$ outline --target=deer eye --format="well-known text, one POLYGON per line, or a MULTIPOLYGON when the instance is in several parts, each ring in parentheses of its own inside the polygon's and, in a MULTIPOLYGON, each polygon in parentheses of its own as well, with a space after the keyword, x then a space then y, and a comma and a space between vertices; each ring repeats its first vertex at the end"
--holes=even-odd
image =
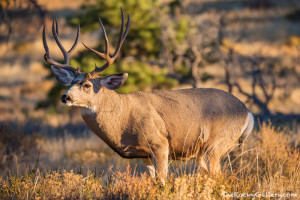
POLYGON ((91 85, 86 83, 87 84, 83 84, 83 88, 87 89, 91 87, 91 85))

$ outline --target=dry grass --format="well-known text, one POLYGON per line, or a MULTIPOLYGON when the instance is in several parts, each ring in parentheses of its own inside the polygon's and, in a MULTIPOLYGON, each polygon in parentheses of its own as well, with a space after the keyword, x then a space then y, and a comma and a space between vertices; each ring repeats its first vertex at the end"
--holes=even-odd
MULTIPOLYGON (((236 148, 230 155, 230 160, 226 155, 223 162, 223 171, 221 176, 217 177, 212 177, 208 174, 201 172, 183 172, 179 173, 175 172, 171 172, 166 183, 165 187, 158 184, 144 173, 137 173, 136 170, 129 167, 124 171, 110 171, 109 176, 105 176, 89 171, 86 173, 76 173, 72 171, 54 171, 42 172, 38 170, 30 171, 21 176, 11 175, 0 178, 0 195, 1 199, 232 199, 229 194, 242 195, 246 193, 259 195, 294 195, 294 197, 285 197, 280 199, 298 199, 300 195, 300 152, 294 139, 296 135, 292 135, 286 131, 282 131, 276 130, 270 126, 262 125, 259 132, 254 132, 242 149, 236 148)), ((253 197, 235 197, 235 199, 250 199, 253 197)), ((271 199, 262 196, 255 199, 271 199)), ((279 200, 278 196, 274 198, 279 200)))

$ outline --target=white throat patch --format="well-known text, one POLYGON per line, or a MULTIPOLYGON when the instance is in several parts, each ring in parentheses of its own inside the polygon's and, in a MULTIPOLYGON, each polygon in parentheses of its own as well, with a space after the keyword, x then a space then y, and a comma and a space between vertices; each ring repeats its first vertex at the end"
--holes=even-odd
POLYGON ((91 115, 94 113, 91 109, 80 109, 80 112, 82 116, 91 115))
POLYGON ((80 109, 81 116, 82 115, 90 115, 95 113, 97 108, 96 107, 96 106, 91 107, 93 108, 80 109))
POLYGON ((81 116, 82 115, 91 115, 96 113, 96 108, 91 108, 93 109, 89 108, 85 108, 87 109, 80 109, 81 116))

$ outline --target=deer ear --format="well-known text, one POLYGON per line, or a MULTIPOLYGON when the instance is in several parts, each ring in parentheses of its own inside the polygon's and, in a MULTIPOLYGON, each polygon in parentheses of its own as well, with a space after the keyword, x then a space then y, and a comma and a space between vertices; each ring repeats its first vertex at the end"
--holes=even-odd
POLYGON ((124 74, 116 74, 106 77, 101 80, 101 84, 108 89, 113 90, 120 88, 125 82, 128 77, 128 74, 126 73, 122 73, 124 74))
POLYGON ((71 85, 72 80, 75 78, 74 74, 71 72, 62 68, 56 67, 52 65, 51 64, 51 69, 55 76, 57 80, 61 83, 66 86, 71 85))

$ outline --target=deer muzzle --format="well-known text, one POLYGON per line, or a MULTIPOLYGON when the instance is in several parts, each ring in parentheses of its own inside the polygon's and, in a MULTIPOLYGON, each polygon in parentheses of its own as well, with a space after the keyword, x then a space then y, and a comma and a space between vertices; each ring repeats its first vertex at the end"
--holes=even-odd
POLYGON ((62 94, 61 101, 64 103, 68 103, 66 102, 71 101, 71 97, 68 95, 64 94, 63 96, 62 94))

